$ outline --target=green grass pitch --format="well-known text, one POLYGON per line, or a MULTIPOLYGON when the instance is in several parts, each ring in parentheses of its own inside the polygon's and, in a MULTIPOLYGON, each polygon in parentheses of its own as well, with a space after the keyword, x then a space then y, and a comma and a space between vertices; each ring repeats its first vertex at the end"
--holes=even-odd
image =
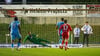
POLYGON ((22 51, 17 51, 15 48, 13 52, 10 48, 0 48, 0 56, 100 56, 100 48, 70 48, 69 50, 65 51, 64 49, 62 50, 58 48, 24 48, 20 50, 22 51))

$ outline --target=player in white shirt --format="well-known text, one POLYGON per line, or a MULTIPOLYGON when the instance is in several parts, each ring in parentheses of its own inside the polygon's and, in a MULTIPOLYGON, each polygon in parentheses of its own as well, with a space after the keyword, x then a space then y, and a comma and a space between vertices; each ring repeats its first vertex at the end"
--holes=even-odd
POLYGON ((86 40, 87 48, 88 46, 89 38, 88 38, 90 33, 91 35, 92 33, 92 27, 88 24, 88 20, 83 27, 80 29, 82 30, 84 34, 83 41, 83 46, 85 42, 85 38, 86 40))
POLYGON ((76 24, 76 28, 75 26, 73 33, 74 33, 74 44, 78 44, 80 35, 80 29, 78 24, 76 24))

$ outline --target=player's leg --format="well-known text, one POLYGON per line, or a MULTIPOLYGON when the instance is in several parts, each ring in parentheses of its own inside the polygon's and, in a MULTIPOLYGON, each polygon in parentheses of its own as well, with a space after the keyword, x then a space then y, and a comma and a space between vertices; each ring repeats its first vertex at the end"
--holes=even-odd
POLYGON ((11 34, 11 47, 13 51, 14 49, 14 45, 15 35, 13 34, 11 34))
POLYGON ((61 49, 63 49, 63 47, 65 39, 63 38, 62 37, 62 42, 60 46, 58 47, 61 49))
POLYGON ((42 42, 51 43, 49 41, 44 39, 38 38, 39 43, 40 42, 42 42))
POLYGON ((84 46, 86 34, 83 34, 83 46, 84 46))
POLYGON ((61 46, 62 42, 62 35, 60 35, 59 38, 59 46, 61 46))
POLYGON ((77 37, 77 45, 79 41, 79 37, 77 37))
POLYGON ((18 38, 17 49, 18 50, 20 50, 21 42, 21 35, 19 34, 18 33, 16 37, 18 38))
POLYGON ((35 43, 35 44, 39 44, 43 46, 49 46, 39 41, 36 42, 35 43))
POLYGON ((17 48, 19 48, 21 44, 21 38, 19 39, 18 40, 17 48))
POLYGON ((59 41, 59 46, 61 46, 62 42, 62 31, 60 32, 59 41))
POLYGON ((87 46, 88 48, 89 37, 88 39, 89 34, 87 34, 86 37, 87 46))
POLYGON ((64 42, 65 40, 65 36, 63 32, 62 34, 62 41, 61 46, 58 47, 61 49, 63 49, 64 42))
POLYGON ((65 50, 70 49, 67 47, 68 43, 69 35, 70 34, 66 33, 65 40, 65 50))
POLYGON ((67 47, 68 43, 68 39, 65 39, 66 43, 65 41, 65 50, 70 49, 67 47))
POLYGON ((41 42, 41 40, 39 39, 35 40, 37 39, 32 39, 34 40, 29 41, 35 44, 39 44, 43 46, 49 46, 41 42))
POLYGON ((14 49, 14 40, 11 40, 11 47, 13 51, 14 49))
POLYGON ((51 43, 47 40, 39 38, 38 41, 39 41, 41 45, 49 47, 52 47, 48 45, 41 42, 49 43, 49 44, 51 43))
POLYGON ((74 45, 76 42, 76 37, 74 37, 74 45))

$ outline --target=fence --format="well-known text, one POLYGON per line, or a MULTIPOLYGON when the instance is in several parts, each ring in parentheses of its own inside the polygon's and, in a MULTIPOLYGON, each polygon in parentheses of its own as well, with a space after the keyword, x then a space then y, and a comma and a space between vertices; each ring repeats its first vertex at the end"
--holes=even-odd
MULTIPOLYGON (((46 39, 52 42, 57 43, 58 43, 58 38, 59 40, 58 36, 56 28, 55 30, 56 24, 59 20, 60 22, 60 17, 56 18, 58 17, 48 17, 50 18, 46 17, 38 17, 40 18, 34 17, 27 18, 25 19, 24 17, 22 18, 19 17, 19 19, 21 23, 21 29, 23 38, 22 36, 23 40, 24 38, 27 34, 27 32, 31 31, 33 33, 38 34, 40 38, 46 39)), ((100 43, 99 38, 100 40, 99 36, 100 38, 99 32, 100 34, 99 28, 100 28, 99 24, 100 24, 99 20, 100 20, 99 18, 88 18, 85 20, 89 21, 90 25, 92 25, 93 29, 93 35, 90 36, 90 43, 100 43)), ((12 20, 13 22, 13 18, 0 18, 0 28, 1 26, 0 31, 0 39, 3 39, 1 40, 0 41, 0 43, 5 43, 6 42, 6 38, 5 34, 8 34, 9 33, 8 28, 9 25, 12 20)), ((79 16, 79 18, 75 17, 76 18, 72 17, 67 17, 69 18, 65 17, 63 18, 67 19, 69 24, 71 24, 72 28, 74 28, 76 23, 78 23, 80 26, 81 29, 82 25, 84 25, 85 19, 84 18, 80 18, 79 16)), ((82 43, 83 35, 81 31, 80 43, 82 43)), ((10 38, 8 38, 9 43, 8 41, 9 44, 10 42, 10 38)))
MULTIPOLYGON (((49 16, 45 16, 41 17, 42 16, 35 17, 37 16, 31 17, 33 16, 24 17, 26 16, 22 16, 20 17, 19 15, 19 20, 21 23, 22 40, 24 39, 27 34, 27 32, 31 31, 32 33, 40 35, 39 36, 39 38, 41 38, 51 41, 53 43, 58 43, 59 38, 58 37, 57 29, 55 29, 57 22, 61 21, 60 20, 60 18, 64 17, 63 18, 68 20, 68 25, 69 23, 72 27, 73 28, 76 26, 74 25, 78 23, 80 26, 80 28, 83 26, 85 21, 89 21, 89 23, 93 28, 93 34, 88 37, 90 37, 89 39, 89 43, 92 44, 99 44, 100 42, 100 37, 99 39, 100 35, 99 33, 100 33, 99 29, 100 27, 100 21, 99 23, 100 19, 99 19, 100 17, 88 17, 88 16, 86 13, 84 17, 69 16, 71 17, 67 16, 54 16, 55 17, 51 16, 53 17, 49 16)), ((12 20, 13 22, 13 18, 9 17, 0 17, 0 43, 6 43, 6 36, 4 35, 9 33, 8 28, 9 25, 12 20)), ((66 11, 74 11, 78 10, 76 11, 81 11, 81 10, 86 12, 88 11, 90 10, 85 9, 76 9, 70 10, 66 9, 66 11)), ((81 32, 79 43, 82 43, 83 41, 83 33, 81 32)), ((95 9, 97 10, 93 9, 89 9, 91 10, 89 11, 94 11, 99 12, 99 10, 95 9)), ((10 43, 10 37, 8 37, 8 43, 10 43)), ((21 11, 26 10, 24 9, 20 10, 18 11, 21 11)), ((27 41, 27 43, 31 43, 29 42, 27 41)), ((33 10, 35 9, 30 9, 33 10)), ((1 11, 3 11, 2 9, 1 11)))

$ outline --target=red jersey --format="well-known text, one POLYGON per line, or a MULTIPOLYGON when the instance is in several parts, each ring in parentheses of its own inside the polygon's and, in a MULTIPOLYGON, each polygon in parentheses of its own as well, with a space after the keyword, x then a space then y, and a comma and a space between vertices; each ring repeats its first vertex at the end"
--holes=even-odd
POLYGON ((69 33, 67 32, 72 31, 72 29, 70 25, 68 24, 65 24, 61 25, 59 29, 59 34, 62 28, 63 34, 64 32, 69 33))

